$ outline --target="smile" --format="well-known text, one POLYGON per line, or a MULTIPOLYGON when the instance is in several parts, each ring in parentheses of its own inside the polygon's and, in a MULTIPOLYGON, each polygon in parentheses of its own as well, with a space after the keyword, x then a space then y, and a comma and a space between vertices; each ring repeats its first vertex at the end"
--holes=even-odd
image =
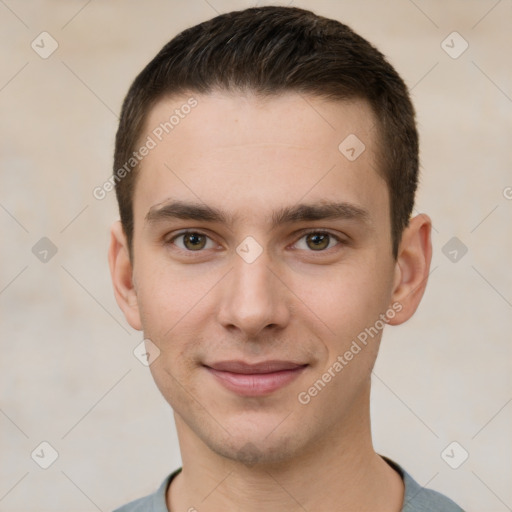
POLYGON ((267 361, 256 364, 250 364, 239 361, 226 361, 204 366, 216 380, 227 389, 241 396, 247 396, 254 397, 267 395, 287 385, 297 378, 308 365, 306 364, 299 364, 287 361, 267 361))

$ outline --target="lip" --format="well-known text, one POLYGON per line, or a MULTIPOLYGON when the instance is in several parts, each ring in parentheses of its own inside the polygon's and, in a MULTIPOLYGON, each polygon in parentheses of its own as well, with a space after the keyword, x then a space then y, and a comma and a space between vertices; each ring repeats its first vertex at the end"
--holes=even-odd
POLYGON ((216 379, 220 383, 227 389, 241 396, 262 396, 270 394, 285 386, 297 378, 308 365, 289 361, 271 360, 255 363, 248 363, 237 360, 223 361, 204 366, 216 379))

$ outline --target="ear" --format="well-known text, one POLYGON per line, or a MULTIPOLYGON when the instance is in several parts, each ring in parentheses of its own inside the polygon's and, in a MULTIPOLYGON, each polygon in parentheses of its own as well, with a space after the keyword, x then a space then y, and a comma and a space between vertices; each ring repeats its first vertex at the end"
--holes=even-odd
POLYGON ((426 214, 420 214, 411 220, 403 232, 395 266, 395 279, 393 287, 392 301, 401 305, 401 309, 396 309, 396 315, 387 321, 392 325, 398 325, 408 320, 415 312, 423 296, 427 283, 430 267, 432 253, 431 238, 431 220, 426 214))
POLYGON ((133 278, 133 269, 129 254, 127 240, 120 221, 116 221, 111 228, 111 232, 110 245, 108 255, 109 266, 116 300, 130 326, 137 330, 142 330, 140 315, 137 299, 137 293, 133 278))

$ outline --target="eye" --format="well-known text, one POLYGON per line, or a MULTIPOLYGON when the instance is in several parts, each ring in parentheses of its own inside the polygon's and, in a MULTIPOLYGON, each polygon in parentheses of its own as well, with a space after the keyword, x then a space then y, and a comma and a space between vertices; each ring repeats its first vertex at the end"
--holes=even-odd
POLYGON ((334 246, 330 243, 334 241, 339 242, 333 245, 338 245, 343 242, 336 236, 328 232, 320 231, 311 231, 304 234, 299 240, 296 244, 299 249, 310 249, 317 252, 321 252, 334 246), (305 243, 300 248, 300 241, 305 239, 305 243))
POLYGON ((176 240, 182 239, 182 246, 178 243, 175 244, 182 250, 190 252, 199 252, 203 249, 213 248, 215 245, 209 237, 203 233, 195 231, 186 231, 188 232, 183 232, 171 238, 167 243, 174 244, 176 240), (209 240, 210 242, 211 246, 207 246, 209 240))
MULTIPOLYGON (((329 232, 316 230, 304 233, 302 237, 295 243, 295 247, 302 250, 306 250, 316 252, 325 252, 334 247, 343 243, 341 239, 335 235, 329 232)), ((188 252, 200 252, 204 249, 212 249, 216 246, 212 239, 204 233, 197 231, 187 231, 178 234, 169 239, 166 244, 176 245, 180 250, 188 252)))

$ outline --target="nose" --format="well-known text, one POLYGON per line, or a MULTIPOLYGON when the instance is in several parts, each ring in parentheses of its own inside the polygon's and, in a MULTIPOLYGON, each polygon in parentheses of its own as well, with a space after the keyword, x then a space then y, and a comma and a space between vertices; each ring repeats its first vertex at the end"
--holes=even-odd
POLYGON ((285 327, 289 320, 290 311, 287 304, 289 297, 286 286, 278 276, 278 272, 270 267, 270 262, 264 251, 252 264, 247 262, 237 255, 234 255, 233 269, 228 274, 221 290, 220 302, 218 312, 218 321, 225 328, 231 330, 239 330, 243 337, 252 338, 262 334, 264 330, 277 329, 285 327))

